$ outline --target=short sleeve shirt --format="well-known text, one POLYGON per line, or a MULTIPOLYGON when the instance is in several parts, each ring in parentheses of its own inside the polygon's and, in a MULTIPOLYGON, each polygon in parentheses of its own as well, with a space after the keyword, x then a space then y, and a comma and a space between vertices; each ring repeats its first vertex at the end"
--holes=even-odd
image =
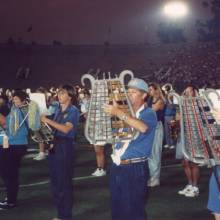
POLYGON ((144 107, 144 108, 140 113, 138 118, 144 122, 148 127, 147 131, 144 133, 140 133, 137 138, 133 140, 129 143, 128 147, 125 152, 121 157, 122 160, 134 158, 145 157, 149 157, 151 153, 154 137, 157 124, 157 118, 156 114, 152 109, 148 107, 144 107))
POLYGON ((74 139, 76 134, 77 128, 78 123, 80 114, 78 109, 73 105, 71 105, 63 112, 62 112, 60 107, 58 108, 57 109, 55 113, 54 118, 53 120, 57 122, 57 123, 64 124, 68 122, 72 124, 73 126, 73 128, 66 134, 62 132, 57 130, 55 133, 55 136, 59 136, 63 137, 72 138, 74 139))

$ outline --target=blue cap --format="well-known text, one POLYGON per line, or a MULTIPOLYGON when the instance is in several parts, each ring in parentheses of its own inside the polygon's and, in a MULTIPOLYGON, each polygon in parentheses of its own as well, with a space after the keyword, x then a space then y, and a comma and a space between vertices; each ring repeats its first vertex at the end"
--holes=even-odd
POLYGON ((144 91, 144 92, 148 92, 148 85, 144 80, 137 78, 133 78, 133 79, 129 81, 128 86, 130 88, 132 88, 144 91))

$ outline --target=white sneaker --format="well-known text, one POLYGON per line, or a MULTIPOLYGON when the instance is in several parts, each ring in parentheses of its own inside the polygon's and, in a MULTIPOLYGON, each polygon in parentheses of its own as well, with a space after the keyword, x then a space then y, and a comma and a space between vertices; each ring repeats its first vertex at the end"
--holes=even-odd
POLYGON ((153 187, 161 185, 160 184, 160 182, 158 178, 151 178, 148 182, 148 184, 147 182, 148 187, 153 187))
POLYGON ((43 152, 39 152, 41 153, 37 154, 37 156, 33 158, 33 160, 37 160, 38 161, 46 159, 46 154, 43 152))
POLYGON ((165 149, 170 147, 169 146, 167 143, 165 146, 164 144, 164 147, 165 149))
POLYGON ((189 184, 185 186, 185 188, 177 192, 179 193, 177 194, 184 195, 188 192, 192 190, 193 186, 189 184))
POLYGON ((168 148, 170 149, 174 149, 175 147, 176 146, 172 145, 168 148))
POLYGON ((188 190, 185 194, 186 197, 195 197, 199 195, 199 188, 195 186, 193 186, 189 192, 188 190))
POLYGON ((90 175, 99 177, 104 176, 106 175, 106 171, 105 170, 101 168, 98 168, 90 175))

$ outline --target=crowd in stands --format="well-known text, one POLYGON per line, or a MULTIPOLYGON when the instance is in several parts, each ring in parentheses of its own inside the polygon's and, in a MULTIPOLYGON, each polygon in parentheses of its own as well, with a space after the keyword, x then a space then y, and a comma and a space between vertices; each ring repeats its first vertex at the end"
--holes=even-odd
POLYGON ((9 87, 15 87, 20 83, 19 87, 30 87, 35 88, 41 85, 48 88, 50 85, 50 80, 53 79, 54 84, 57 86, 59 82, 64 82, 70 79, 75 84, 79 82, 81 75, 85 73, 91 68, 96 69, 98 68, 106 72, 110 71, 114 74, 118 74, 125 68, 133 71, 136 77, 143 78, 148 82, 155 82, 161 84, 172 83, 177 91, 183 90, 184 84, 196 84, 199 88, 206 87, 219 88, 220 56, 220 47, 218 42, 205 42, 201 43, 188 43, 146 46, 135 45, 117 46, 111 44, 103 57, 104 46, 100 47, 93 46, 87 47, 62 46, 58 51, 53 48, 45 46, 41 49, 40 45, 33 49, 29 58, 33 56, 33 63, 24 64, 17 59, 11 60, 7 58, 20 56, 21 60, 27 60, 27 54, 22 50, 16 50, 16 47, 8 48, 7 46, 3 47, 0 53, 4 58, 4 54, 8 54, 5 59, 4 62, 0 60, 0 65, 2 73, 3 83, 9 87), (71 58, 74 53, 75 59, 71 58))
POLYGON ((143 77, 148 81, 156 82, 162 84, 168 82, 173 84, 178 91, 182 90, 186 84, 192 84, 196 85, 200 88, 219 88, 220 70, 220 65, 219 67, 220 59, 220 48, 218 44, 210 43, 200 43, 195 45, 183 44, 178 47, 170 47, 165 50, 163 48, 163 52, 166 53, 165 63, 161 64, 161 60, 157 60, 157 63, 153 62, 149 63, 148 67, 146 67, 148 73, 147 75, 143 74, 143 77), (150 74, 153 72, 155 74, 150 74))

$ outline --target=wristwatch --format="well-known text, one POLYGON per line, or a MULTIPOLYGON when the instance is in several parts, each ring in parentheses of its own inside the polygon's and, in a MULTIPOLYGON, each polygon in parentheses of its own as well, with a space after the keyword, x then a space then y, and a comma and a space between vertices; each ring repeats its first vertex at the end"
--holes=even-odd
POLYGON ((126 121, 128 118, 129 117, 125 114, 119 117, 122 121, 126 121))

